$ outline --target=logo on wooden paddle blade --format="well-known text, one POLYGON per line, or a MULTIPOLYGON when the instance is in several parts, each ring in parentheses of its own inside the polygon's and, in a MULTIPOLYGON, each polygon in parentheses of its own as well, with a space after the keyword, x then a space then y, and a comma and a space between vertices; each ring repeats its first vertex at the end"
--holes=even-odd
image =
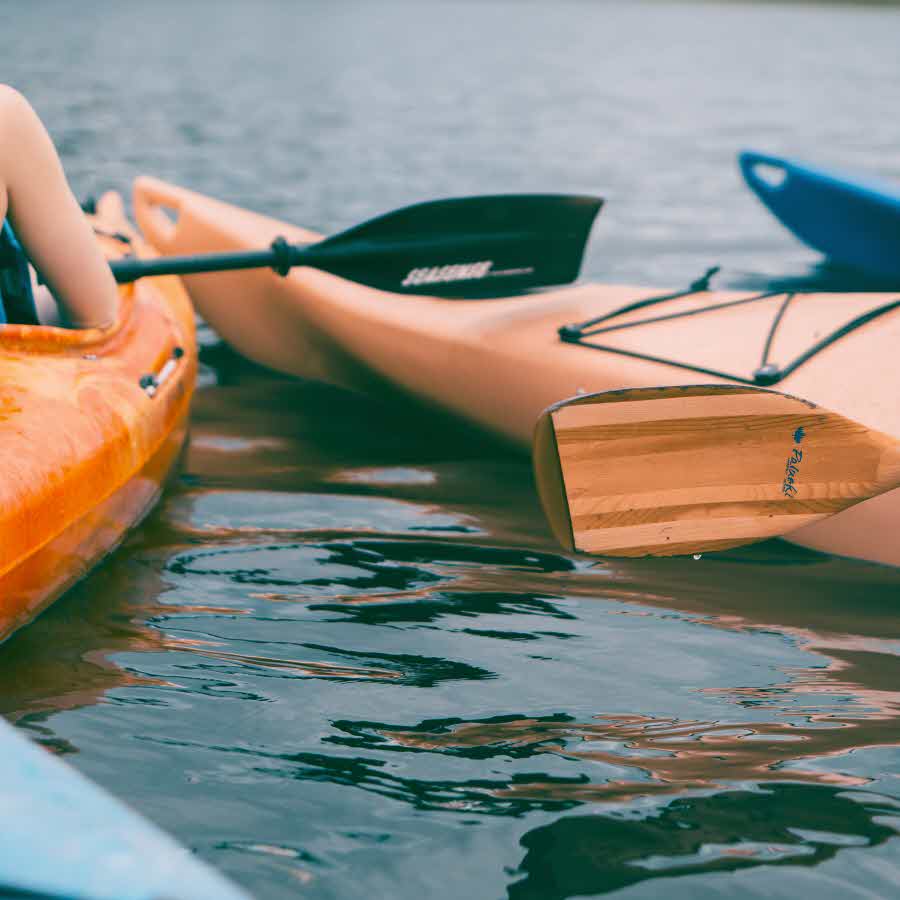
MULTIPOLYGON (((795 446, 786 464, 785 473, 782 489, 783 494, 788 497, 794 497, 797 493, 797 488, 795 481, 799 473, 799 466, 804 454, 800 448, 795 446)), ((805 436, 804 428, 800 427, 794 431, 793 438, 795 443, 800 444, 803 440, 805 436)))

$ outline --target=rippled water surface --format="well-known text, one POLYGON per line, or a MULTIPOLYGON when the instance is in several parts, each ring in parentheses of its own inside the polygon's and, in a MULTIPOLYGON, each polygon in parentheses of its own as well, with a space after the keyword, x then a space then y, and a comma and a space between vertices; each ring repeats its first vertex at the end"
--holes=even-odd
MULTIPOLYGON (((900 575, 894 570, 822 557, 776 543, 705 559, 593 563, 559 554, 539 517, 527 460, 426 410, 274 377, 239 362, 206 331, 191 443, 179 475, 152 517, 104 567, 2 648, 0 710, 263 898, 669 896, 888 896, 900 889, 900 575)), ((84 3, 7 4, 2 13, 3 78, 27 92, 49 125, 79 194, 119 187, 145 171, 329 232, 412 200, 442 195, 513 190, 592 191, 608 197, 586 265, 593 278, 683 284, 717 261, 739 282, 791 276, 836 285, 844 275, 815 267, 815 258, 776 226, 738 181, 733 153, 747 144, 900 178, 900 11, 865 7, 500 2, 84 3)))

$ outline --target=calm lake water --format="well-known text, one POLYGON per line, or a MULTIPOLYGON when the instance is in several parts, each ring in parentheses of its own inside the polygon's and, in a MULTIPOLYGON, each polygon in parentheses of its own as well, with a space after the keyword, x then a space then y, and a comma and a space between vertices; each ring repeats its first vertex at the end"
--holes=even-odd
MULTIPOLYGON (((770 545, 709 559, 599 563, 560 555, 540 520, 527 460, 426 411, 270 376, 241 363, 206 329, 192 440, 180 474, 153 516, 104 567, 2 648, 0 711, 262 898, 560 898, 614 893, 624 897, 884 897, 900 891, 900 572, 770 545)), ((878 7, 542 2, 165 2, 142 4, 84 1, 5 4, 2 14, 2 77, 27 93, 49 125, 79 195, 128 186, 134 175, 149 172, 329 233, 413 200, 465 193, 542 190, 599 192, 608 197, 585 266, 589 278, 682 286, 717 262, 733 283, 762 284, 785 276, 832 286, 846 283, 776 225, 739 181, 733 156, 746 145, 900 178, 900 10, 878 7)))

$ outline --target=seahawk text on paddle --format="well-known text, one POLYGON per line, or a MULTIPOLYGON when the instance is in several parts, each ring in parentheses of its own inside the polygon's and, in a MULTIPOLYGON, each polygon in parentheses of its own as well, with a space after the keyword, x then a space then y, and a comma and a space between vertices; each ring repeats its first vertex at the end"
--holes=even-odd
POLYGON ((472 263, 454 264, 441 266, 413 268, 402 281, 403 286, 444 283, 455 281, 482 279, 488 275, 493 264, 492 260, 487 260, 472 263))

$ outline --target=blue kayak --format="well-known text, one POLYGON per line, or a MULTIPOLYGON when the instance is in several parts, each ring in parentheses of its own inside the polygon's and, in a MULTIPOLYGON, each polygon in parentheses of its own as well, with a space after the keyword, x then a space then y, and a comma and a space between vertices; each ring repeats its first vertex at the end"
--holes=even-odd
POLYGON ((192 856, 190 852, 67 765, 0 720, 0 757, 3 761, 3 774, 0 783, 0 819, 3 823, 2 849, 0 853, 0 898, 17 897, 81 900, 249 900, 248 895, 192 856))
POLYGON ((795 161, 745 150, 739 156, 739 165, 747 183, 775 216, 801 240, 834 262, 882 278, 900 278, 900 185, 814 167, 795 161))

